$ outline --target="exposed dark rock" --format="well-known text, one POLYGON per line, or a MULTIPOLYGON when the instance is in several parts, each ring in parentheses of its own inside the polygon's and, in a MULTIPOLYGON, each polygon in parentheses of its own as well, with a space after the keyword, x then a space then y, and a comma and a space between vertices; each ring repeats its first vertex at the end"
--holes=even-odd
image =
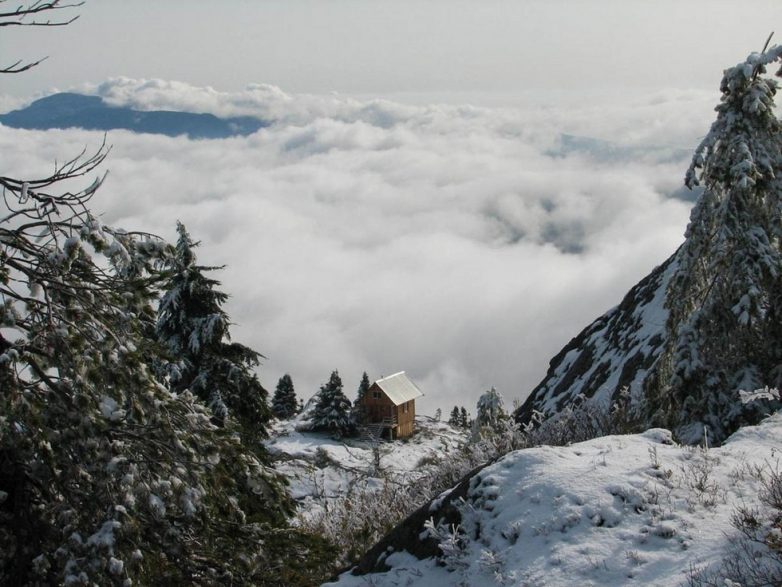
POLYGON ((663 305, 669 280, 675 265, 676 253, 631 289, 619 305, 594 321, 569 342, 551 361, 546 375, 515 414, 516 421, 527 423, 535 411, 551 414, 558 412, 580 395, 600 401, 608 407, 623 387, 629 387, 633 401, 639 401, 643 393, 643 373, 652 369, 666 340, 665 327, 667 312, 663 305))
POLYGON ((462 499, 466 498, 468 491, 481 470, 492 463, 487 463, 472 470, 444 497, 432 500, 417 510, 396 527, 370 550, 363 557, 352 569, 352 574, 357 575, 386 571, 390 569, 385 563, 386 558, 393 552, 406 551, 421 560, 439 555, 438 543, 436 539, 430 537, 422 538, 427 520, 433 518, 435 522, 449 526, 461 523, 461 516, 458 505, 462 499), (432 508, 432 504, 438 502, 436 507, 432 508))

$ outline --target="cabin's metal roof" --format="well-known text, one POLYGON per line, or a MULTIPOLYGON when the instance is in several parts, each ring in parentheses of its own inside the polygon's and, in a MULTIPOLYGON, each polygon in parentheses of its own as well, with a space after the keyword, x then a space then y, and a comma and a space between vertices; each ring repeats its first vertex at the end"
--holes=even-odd
POLYGON ((394 404, 398 406, 408 401, 415 399, 424 395, 420 390, 406 375, 403 371, 381 379, 375 382, 394 404))

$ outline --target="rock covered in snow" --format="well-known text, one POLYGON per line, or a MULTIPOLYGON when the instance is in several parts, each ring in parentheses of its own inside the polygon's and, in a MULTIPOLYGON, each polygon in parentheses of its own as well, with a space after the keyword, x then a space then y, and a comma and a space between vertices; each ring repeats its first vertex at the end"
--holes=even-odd
POLYGON ((774 415, 757 427, 745 427, 720 447, 708 450, 672 444, 670 432, 658 429, 635 435, 604 437, 564 447, 540 447, 512 452, 497 462, 473 473, 442 499, 423 507, 366 555, 356 568, 329 585, 346 587, 370 584, 377 586, 417 585, 430 587, 460 585, 476 587, 503 585, 679 585, 695 574, 717 570, 736 544, 736 531, 730 522, 738 507, 757 505, 760 482, 753 472, 768 466, 782 445, 782 415, 774 415))

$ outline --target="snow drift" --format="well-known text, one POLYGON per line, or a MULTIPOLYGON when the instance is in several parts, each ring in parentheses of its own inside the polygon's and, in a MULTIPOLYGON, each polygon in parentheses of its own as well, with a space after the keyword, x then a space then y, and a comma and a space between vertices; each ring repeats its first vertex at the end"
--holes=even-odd
POLYGON ((331 585, 343 587, 373 585, 480 586, 513 585, 677 585, 718 570, 725 560, 736 554, 737 532, 730 523, 738 508, 757 505, 761 481, 758 472, 775 467, 782 444, 782 416, 774 415, 756 427, 745 427, 720 447, 708 450, 674 444, 668 431, 654 428, 642 434, 604 437, 564 447, 541 447, 516 451, 468 477, 461 484, 417 512, 367 555, 356 570, 360 575, 345 573, 331 585))

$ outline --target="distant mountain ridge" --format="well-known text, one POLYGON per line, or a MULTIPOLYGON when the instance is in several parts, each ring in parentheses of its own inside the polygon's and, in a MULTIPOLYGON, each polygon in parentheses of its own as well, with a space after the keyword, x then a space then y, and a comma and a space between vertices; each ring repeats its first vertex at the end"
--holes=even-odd
POLYGON ((139 133, 160 134, 171 137, 184 135, 192 139, 216 139, 250 135, 269 125, 268 121, 249 116, 221 118, 209 113, 195 113, 171 111, 142 111, 120 106, 113 106, 104 102, 101 97, 74 93, 58 93, 37 100, 25 108, 0 115, 0 124, 14 128, 41 130, 75 128, 104 131, 124 129, 139 133))

